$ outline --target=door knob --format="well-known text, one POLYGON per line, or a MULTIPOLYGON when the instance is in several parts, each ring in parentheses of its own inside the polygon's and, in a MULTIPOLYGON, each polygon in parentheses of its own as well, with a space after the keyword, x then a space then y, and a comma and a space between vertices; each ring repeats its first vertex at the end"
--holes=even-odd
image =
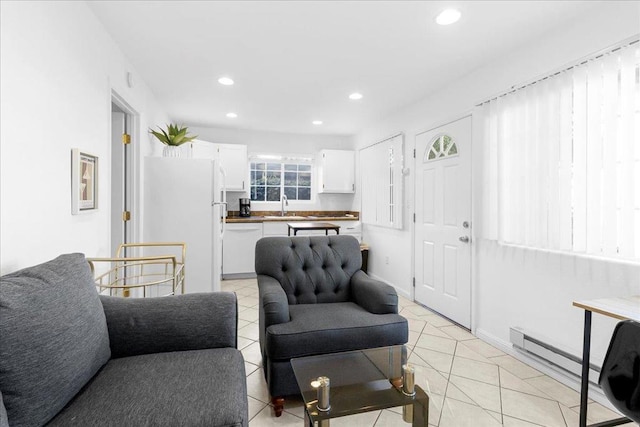
POLYGON ((468 243, 470 240, 468 236, 462 236, 458 238, 460 239, 459 240, 464 243, 468 243))

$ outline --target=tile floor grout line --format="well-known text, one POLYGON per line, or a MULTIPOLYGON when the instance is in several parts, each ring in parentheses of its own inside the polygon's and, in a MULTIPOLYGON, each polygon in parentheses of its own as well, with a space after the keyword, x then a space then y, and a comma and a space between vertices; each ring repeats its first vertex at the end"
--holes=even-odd
POLYGON ((375 427, 379 420, 382 415, 383 410, 380 410, 380 411, 373 424, 373 427, 375 427))
MULTIPOLYGON (((409 330, 410 335, 418 337, 414 343, 407 343, 408 357, 414 358, 414 354, 419 363, 439 376, 443 377, 446 381, 443 396, 433 392, 433 396, 443 397, 442 405, 437 422, 438 426, 442 421, 445 404, 448 399, 467 404, 471 402, 497 421, 496 411, 488 411, 460 389, 460 394, 468 400, 466 402, 453 398, 447 397, 448 390, 453 376, 452 372, 456 358, 462 361, 478 362, 489 366, 494 365, 498 370, 498 387, 500 399, 500 414, 503 425, 505 420, 503 401, 503 392, 507 390, 534 398, 538 398, 547 401, 555 402, 562 415, 564 424, 568 423, 565 413, 561 409, 565 407, 576 414, 574 408, 562 404, 559 400, 555 399, 545 391, 527 381, 531 379, 548 376, 516 358, 508 353, 497 355, 487 356, 469 347, 473 351, 486 360, 478 360, 456 354, 459 350, 459 345, 476 340, 481 349, 483 341, 473 335, 467 336, 461 332, 471 333, 465 329, 421 305, 404 298, 399 303, 399 314, 403 315, 409 320, 414 322, 415 331, 409 330), (437 349, 424 347, 418 344, 423 337, 431 340, 432 337, 455 341, 454 355, 437 349), (522 378, 511 370, 503 367, 497 362, 502 358, 510 357, 525 367, 530 368, 539 374, 526 378, 522 378), (440 371, 418 354, 416 350, 420 351, 433 352, 434 356, 439 354, 448 356, 451 360, 447 371, 440 371), (539 394, 533 394, 529 391, 514 390, 503 385, 500 373, 501 369, 529 386, 539 394), (434 335, 428 331, 428 325, 437 329, 442 335, 434 335), (455 334, 459 331, 455 328, 460 328, 459 338, 450 335, 447 331, 455 334), (418 322, 423 324, 417 328, 418 322)), ((248 280, 242 279, 242 284, 226 283, 223 290, 230 292, 240 291, 236 295, 238 300, 246 299, 238 303, 238 312, 255 313, 254 309, 259 311, 259 299, 256 305, 248 305, 259 297, 256 280, 255 278, 248 280)), ((264 411, 267 407, 271 408, 271 404, 249 395, 255 402, 259 402, 258 406, 263 405, 249 421, 253 421, 252 427, 257 427, 264 424, 256 424, 256 416, 264 411)), ((255 314, 251 315, 252 320, 241 319, 245 325, 241 329, 250 330, 259 324, 259 319, 255 319, 255 314)), ((247 379, 254 374, 260 376, 261 372, 260 364, 256 364, 245 360, 246 366, 255 367, 254 371, 247 375, 247 379)), ((456 374, 455 376, 483 384, 494 386, 496 384, 462 375, 456 374)), ((245 349, 251 347, 259 341, 240 335, 248 344, 245 349)), ((255 391, 263 395, 264 383, 256 384, 253 379, 255 391)), ((374 421, 373 426, 382 421, 382 410, 374 421)), ((531 421, 510 415, 508 416, 513 419, 535 424, 531 421)), ((297 415, 285 410, 287 414, 299 419, 297 415)), ((489 346, 487 350, 494 346, 484 343, 489 346)), ((455 419, 456 414, 452 414, 455 419)), ((573 389, 567 386, 569 390, 573 389)))
MULTIPOLYGON (((500 366, 499 365, 499 369, 504 369, 505 371, 519 379, 536 390, 545 396, 542 396, 525 391, 515 389, 507 387, 504 388, 511 391, 547 400, 554 402, 561 403, 558 399, 553 398, 553 397, 543 390, 529 383, 524 379, 519 377, 515 374, 507 369, 500 366)), ((538 377, 531 377, 534 378, 540 378, 538 377)), ((571 390, 576 391, 570 388, 568 388, 571 390)), ((530 377, 526 379, 531 379, 530 377)), ((579 404, 576 406, 579 407, 579 404)), ((570 406, 564 405, 568 407, 570 406)))
POLYGON ((500 408, 501 424, 504 425, 504 411, 503 407, 502 390, 503 390, 502 385, 502 380, 500 368, 498 365, 498 384, 500 399, 500 408))
POLYGON ((564 411, 562 411, 562 406, 561 408, 560 403, 561 402, 557 401, 558 407, 563 418, 565 425, 565 427, 570 427, 566 417, 564 411))
MULTIPOLYGON (((443 414, 446 401, 446 397, 447 393, 450 383, 451 371, 453 368, 453 359, 452 361, 447 378, 447 383, 445 387, 443 398, 437 425, 439 427, 442 420, 442 416, 443 414)), ((456 342, 456 350, 457 348, 457 340, 456 342)), ((455 350, 454 348, 454 352, 455 354, 455 350)))
MULTIPOLYGON (((496 387, 497 387, 497 385, 492 383, 475 378, 471 378, 467 376, 463 375, 459 373, 454 374, 450 372, 449 377, 452 375, 474 381, 484 384, 489 385, 496 387)), ((476 361, 472 359, 465 359, 477 362, 479 361, 476 361)), ((452 364, 452 370, 453 368, 453 362, 452 364)), ((481 362, 479 362, 479 363, 483 363, 481 362)))
POLYGON ((511 415, 505 415, 508 416, 510 418, 527 423, 537 427, 545 427, 545 426, 540 424, 517 416, 511 415))

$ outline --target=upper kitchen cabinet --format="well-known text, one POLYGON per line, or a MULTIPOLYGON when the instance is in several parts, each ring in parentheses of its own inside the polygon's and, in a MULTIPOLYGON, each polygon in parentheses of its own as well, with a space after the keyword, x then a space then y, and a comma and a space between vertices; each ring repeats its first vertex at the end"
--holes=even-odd
POLYGON ((220 144, 197 140, 191 143, 192 155, 195 158, 206 158, 214 160, 218 160, 225 173, 225 187, 227 191, 245 191, 249 188, 247 183, 248 175, 248 169, 247 146, 238 144, 220 144))
POLYGON ((226 174, 226 189, 229 191, 248 191, 247 181, 248 177, 247 145, 227 144, 218 144, 218 147, 220 163, 226 174))
POLYGON ((319 185, 319 193, 355 193, 355 152, 348 150, 321 150, 319 156, 319 165, 318 169, 319 185))
POLYGON ((218 160, 218 145, 210 142, 199 140, 195 140, 191 142, 190 141, 191 155, 194 158, 201 159, 205 159, 218 160))

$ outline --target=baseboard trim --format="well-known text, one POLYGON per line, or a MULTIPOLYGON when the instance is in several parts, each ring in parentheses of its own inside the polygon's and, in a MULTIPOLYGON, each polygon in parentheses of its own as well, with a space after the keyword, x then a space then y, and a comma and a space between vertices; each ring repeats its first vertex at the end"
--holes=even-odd
POLYGON ((256 273, 237 273, 233 274, 223 274, 222 277, 223 280, 245 279, 249 279, 257 277, 256 273))

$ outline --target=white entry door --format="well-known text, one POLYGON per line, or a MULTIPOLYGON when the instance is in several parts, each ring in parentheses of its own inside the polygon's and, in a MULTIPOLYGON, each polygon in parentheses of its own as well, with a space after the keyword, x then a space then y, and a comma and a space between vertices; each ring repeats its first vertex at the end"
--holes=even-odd
POLYGON ((415 300, 465 327, 470 328, 471 318, 471 247, 470 243, 471 211, 471 170, 470 166, 471 134, 471 117, 469 116, 416 136, 416 175, 415 274, 415 300))

